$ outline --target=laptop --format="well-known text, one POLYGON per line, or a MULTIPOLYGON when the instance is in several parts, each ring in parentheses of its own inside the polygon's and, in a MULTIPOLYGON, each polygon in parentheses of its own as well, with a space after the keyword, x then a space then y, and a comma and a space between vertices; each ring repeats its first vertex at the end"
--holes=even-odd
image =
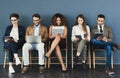
POLYGON ((26 41, 27 43, 31 43, 36 44, 37 43, 41 43, 41 36, 26 36, 26 41))

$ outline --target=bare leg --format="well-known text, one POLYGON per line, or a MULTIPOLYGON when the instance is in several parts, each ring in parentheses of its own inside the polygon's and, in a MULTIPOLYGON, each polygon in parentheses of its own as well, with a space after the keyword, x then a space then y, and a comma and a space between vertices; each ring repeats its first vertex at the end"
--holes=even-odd
POLYGON ((60 48, 57 44, 56 48, 56 52, 55 52, 58 58, 58 60, 59 60, 62 67, 62 70, 65 71, 66 71, 66 68, 64 64, 63 59, 61 53, 60 48))
POLYGON ((45 56, 49 57, 50 56, 52 52, 56 47, 60 41, 60 36, 56 36, 52 43, 50 48, 48 52, 47 52, 45 56))

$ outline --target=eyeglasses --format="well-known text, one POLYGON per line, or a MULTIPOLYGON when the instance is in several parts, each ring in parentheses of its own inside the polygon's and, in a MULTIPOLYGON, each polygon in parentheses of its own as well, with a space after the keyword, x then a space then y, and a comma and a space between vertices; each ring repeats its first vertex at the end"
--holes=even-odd
POLYGON ((41 21, 39 20, 32 20, 35 21, 41 21))
POLYGON ((17 19, 12 20, 11 18, 11 21, 17 21, 17 19))

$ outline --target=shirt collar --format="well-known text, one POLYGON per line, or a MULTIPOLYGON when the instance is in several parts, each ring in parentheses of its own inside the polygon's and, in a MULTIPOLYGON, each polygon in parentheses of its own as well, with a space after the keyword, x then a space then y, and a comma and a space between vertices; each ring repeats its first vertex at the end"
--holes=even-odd
POLYGON ((40 27, 40 23, 39 25, 35 26, 37 25, 34 25, 34 28, 40 27))
POLYGON ((82 28, 82 25, 78 25, 79 28, 82 28))
MULTIPOLYGON (((103 25, 105 24, 101 25, 102 28, 105 26, 103 25)), ((100 28, 100 25, 97 25, 98 28, 100 28)))

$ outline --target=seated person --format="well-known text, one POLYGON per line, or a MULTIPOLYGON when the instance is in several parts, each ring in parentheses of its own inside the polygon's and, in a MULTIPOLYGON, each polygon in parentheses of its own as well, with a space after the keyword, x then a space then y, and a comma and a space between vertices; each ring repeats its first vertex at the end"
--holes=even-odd
POLYGON ((4 48, 8 50, 9 54, 9 73, 15 73, 15 71, 12 65, 13 63, 13 59, 15 58, 16 65, 21 64, 20 60, 18 56, 17 50, 21 48, 23 45, 25 41, 24 39, 25 33, 25 28, 22 26, 18 24, 19 19, 19 15, 16 13, 12 13, 10 16, 10 20, 12 24, 13 25, 9 25, 6 29, 4 36, 4 48))
POLYGON ((62 67, 62 71, 66 71, 66 68, 63 61, 61 53, 60 48, 66 48, 65 45, 66 45, 67 31, 66 22, 65 18, 62 14, 58 13, 54 15, 52 19, 52 24, 49 29, 49 38, 51 41, 51 46, 49 50, 46 54, 45 56, 47 57, 51 57, 50 56, 54 49, 55 49, 55 52, 57 56, 59 61, 60 61, 62 67), (63 34, 57 33, 56 34, 52 34, 52 31, 53 27, 59 27, 62 26, 64 27, 64 33, 63 34))
POLYGON ((72 37, 71 38, 74 44, 75 48, 77 48, 77 52, 74 60, 74 64, 77 64, 79 56, 81 55, 81 52, 83 52, 82 61, 83 64, 87 63, 86 62, 86 47, 85 47, 87 42, 91 41, 90 40, 90 30, 89 26, 86 25, 86 22, 84 16, 81 14, 77 16, 76 20, 76 24, 77 25, 73 26, 72 31, 72 37))
POLYGON ((39 55, 39 69, 40 73, 43 73, 44 71, 44 45, 46 44, 44 44, 46 41, 48 37, 48 31, 46 27, 40 24, 40 21, 41 19, 39 14, 33 14, 32 18, 33 22, 33 25, 27 27, 26 32, 26 37, 29 36, 41 36, 42 38, 40 39, 42 39, 40 43, 26 43, 24 44, 22 49, 23 53, 24 68, 22 69, 22 73, 24 73, 28 70, 29 62, 29 50, 34 49, 38 50, 38 55, 39 53, 38 57, 39 55))
POLYGON ((106 66, 106 71, 104 71, 108 74, 114 74, 114 72, 112 72, 110 66, 111 68, 111 51, 112 47, 115 47, 120 50, 120 46, 117 44, 112 42, 112 39, 113 37, 111 28, 107 26, 104 24, 105 20, 105 16, 103 14, 99 14, 97 18, 97 27, 96 25, 93 29, 92 27, 91 37, 92 36, 91 44, 92 42, 93 47, 98 48, 105 48, 107 53, 106 66), (95 33, 98 32, 103 33, 103 36, 101 36, 95 37, 95 33))

